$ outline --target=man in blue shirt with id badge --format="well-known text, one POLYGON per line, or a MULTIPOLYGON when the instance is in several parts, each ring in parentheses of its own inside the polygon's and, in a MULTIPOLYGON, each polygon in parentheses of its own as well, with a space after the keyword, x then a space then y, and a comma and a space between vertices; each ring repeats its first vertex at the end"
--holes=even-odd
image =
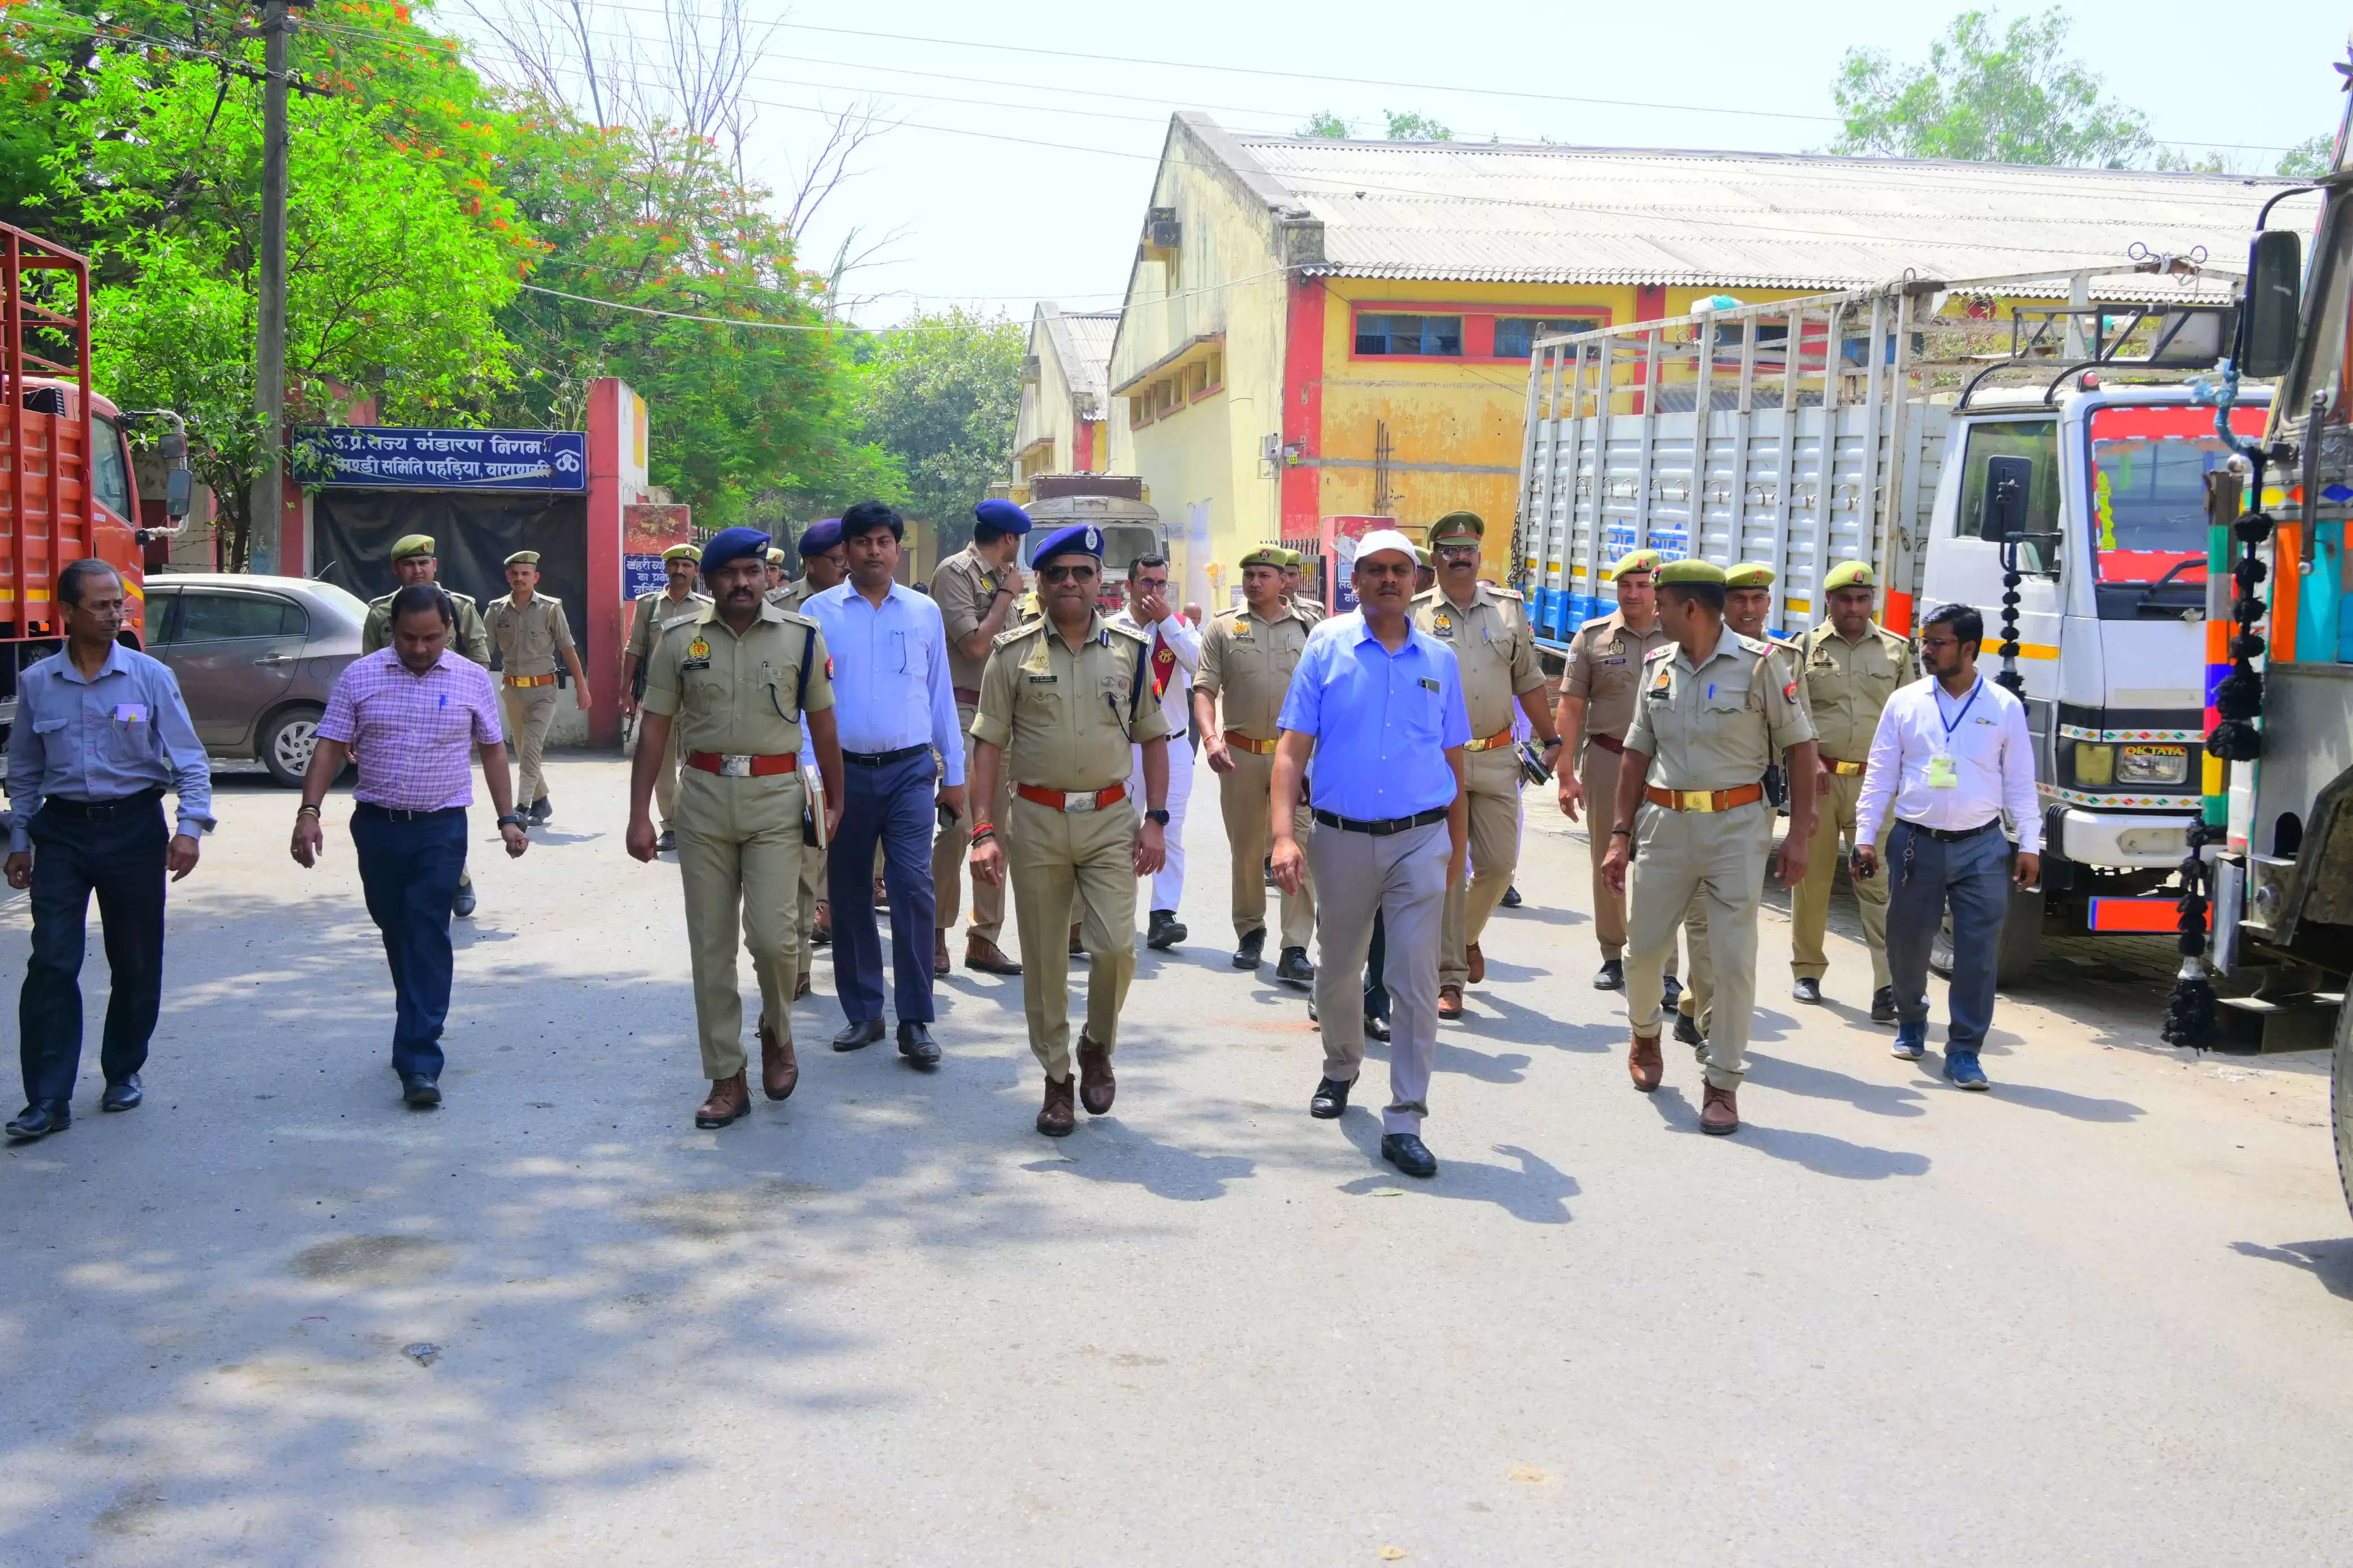
POLYGON ((19 998, 20 1055, 27 1105, 5 1129, 11 1140, 32 1140, 66 1128, 80 1058, 83 1009, 79 984, 90 899, 98 896, 111 982, 101 1050, 104 1111, 130 1110, 142 1101, 140 1075, 160 1008, 166 878, 183 879, 199 862, 199 835, 213 826, 207 759, 169 668, 120 643, 126 590, 118 574, 102 561, 85 559, 66 564, 54 584, 68 646, 22 671, 7 756, 7 790, 13 810, 5 874, 11 888, 31 890, 32 951, 19 998), (177 832, 167 834, 161 799, 167 788, 177 794, 177 832))
POLYGON ((1360 608, 1321 624, 1301 656, 1282 710, 1271 790, 1273 875, 1286 894, 1296 894, 1306 872, 1318 889, 1316 921, 1322 959, 1314 985, 1327 1061, 1309 1110, 1320 1119, 1341 1117, 1364 1057, 1362 979, 1377 914, 1385 927, 1385 981, 1391 997, 1390 1101, 1383 1113, 1382 1156, 1409 1176, 1433 1177, 1437 1163, 1419 1136, 1435 1058, 1440 960, 1447 889, 1463 874, 1467 840, 1464 748, 1472 737, 1454 650, 1411 623, 1419 553, 1403 532, 1380 529, 1359 541, 1352 574, 1360 608), (1309 798, 1315 827, 1303 852, 1292 816, 1310 771, 1309 798))

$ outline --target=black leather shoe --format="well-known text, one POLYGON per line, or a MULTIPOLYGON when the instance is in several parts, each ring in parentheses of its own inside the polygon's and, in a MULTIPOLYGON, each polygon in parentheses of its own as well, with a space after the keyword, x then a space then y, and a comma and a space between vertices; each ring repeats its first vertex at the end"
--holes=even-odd
POLYGON ((474 914, 477 907, 476 893, 470 881, 460 881, 457 887, 451 908, 453 918, 467 918, 474 914))
POLYGON ((552 819, 552 801, 547 797, 542 796, 532 805, 527 815, 531 822, 543 825, 552 819))
POLYGON ((1501 907, 1511 909, 1522 907, 1525 899, 1514 884, 1508 887, 1500 900, 1501 907))
POLYGON ((109 1082, 102 1095, 100 1105, 101 1110, 110 1112, 123 1111, 137 1108, 143 1100, 142 1088, 138 1075, 134 1073, 119 1082, 109 1082))
POLYGON ((1314 966, 1308 962, 1303 947, 1282 948, 1274 975, 1278 981, 1303 988, 1313 985, 1315 974, 1314 966))
POLYGON ((1704 1045, 1704 1037, 1701 1033, 1694 1017, 1678 1012, 1673 1027, 1673 1037, 1679 1042, 1696 1048, 1704 1045))
POLYGON ((1823 999, 1819 979, 1815 977, 1799 977, 1793 984, 1792 995, 1799 1003, 1820 1005, 1823 999))
POLYGON ((1311 1100, 1310 1112, 1316 1119, 1336 1119, 1344 1113, 1354 1081, 1334 1080, 1326 1078, 1321 1079, 1311 1100))
POLYGON ((834 1037, 831 1043, 833 1050, 839 1052, 854 1050, 881 1040, 884 1034, 884 1026, 881 1017, 862 1022, 852 1022, 834 1037))
POLYGON ((1185 941, 1189 933, 1187 928, 1176 921, 1173 910, 1155 910, 1150 912, 1149 926, 1146 936, 1146 948, 1165 951, 1185 941))
POLYGON ((1891 1024, 1897 1021, 1897 1012, 1892 986, 1878 987, 1874 992, 1871 1002, 1870 1017, 1873 1022, 1880 1024, 1891 1024))
POLYGON ((1622 959, 1611 958, 1605 961, 1592 981, 1593 988, 1605 991, 1622 990, 1624 984, 1622 959))
POLYGON ((940 1048, 931 1037, 926 1023, 902 1021, 896 1026, 899 1052, 919 1068, 931 1068, 937 1067, 941 1059, 940 1048))
POLYGON ((1261 927, 1242 938, 1231 959, 1232 966, 1239 970, 1255 970, 1262 961, 1262 954, 1266 935, 1265 930, 1261 927))
POLYGON ((1364 1032, 1367 1038, 1386 1042, 1391 1039, 1390 1026, 1386 1019, 1367 1015, 1364 1021, 1364 1032))
POLYGON ((1678 1006, 1684 988, 1678 977, 1669 974, 1662 976, 1662 1005, 1665 1009, 1673 1010, 1678 1006))
POLYGON ((410 1074, 403 1077, 403 1098, 406 1104, 412 1108, 424 1109, 435 1108, 440 1105, 442 1099, 436 1077, 422 1074, 410 1074))
POLYGON ((71 1124, 70 1108, 60 1103, 52 1105, 30 1104, 14 1120, 6 1123, 5 1131, 9 1139, 22 1142, 35 1140, 64 1130, 71 1124))
POLYGON ((1436 1175, 1438 1163, 1418 1135, 1410 1133, 1391 1133, 1383 1135, 1381 1142, 1381 1156, 1406 1175, 1427 1179, 1436 1175))
POLYGON ((676 847, 675 830, 666 827, 660 832, 657 844, 657 853, 675 852, 676 847))

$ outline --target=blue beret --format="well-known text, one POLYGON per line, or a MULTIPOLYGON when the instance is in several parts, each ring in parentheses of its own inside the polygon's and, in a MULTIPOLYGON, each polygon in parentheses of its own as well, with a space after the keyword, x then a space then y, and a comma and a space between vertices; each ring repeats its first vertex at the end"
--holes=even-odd
POLYGON ((1091 524, 1075 524, 1059 530, 1049 535, 1036 547, 1031 558, 1033 565, 1041 565, 1055 556, 1074 553, 1082 553, 1100 560, 1103 553, 1103 537, 1100 528, 1091 524))
POLYGON ((1032 526, 1032 520, 1021 507, 1008 500, 991 498, 979 503, 973 509, 976 521, 991 526, 1003 533, 1020 535, 1029 532, 1032 526))
POLYGON ((765 565, 766 551, 770 548, 770 535, 756 530, 744 527, 731 527, 719 532, 703 545, 701 567, 707 574, 739 559, 749 557, 765 565))
POLYGON ((812 524, 802 533, 797 545, 798 553, 804 559, 826 552, 843 544, 843 536, 840 520, 837 518, 824 520, 812 524))

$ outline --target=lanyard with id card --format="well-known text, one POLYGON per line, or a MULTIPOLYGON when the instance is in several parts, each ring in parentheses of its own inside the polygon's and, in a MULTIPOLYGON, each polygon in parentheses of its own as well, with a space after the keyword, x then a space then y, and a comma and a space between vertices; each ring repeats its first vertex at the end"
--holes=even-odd
POLYGON ((1968 711, 1982 689, 1983 681, 1981 677, 1949 721, 1943 719, 1941 699, 1936 704, 1946 746, 1929 759, 1926 776, 1927 786, 1936 789, 1953 789, 1958 786, 1957 764, 1949 751, 1950 737, 1968 711))

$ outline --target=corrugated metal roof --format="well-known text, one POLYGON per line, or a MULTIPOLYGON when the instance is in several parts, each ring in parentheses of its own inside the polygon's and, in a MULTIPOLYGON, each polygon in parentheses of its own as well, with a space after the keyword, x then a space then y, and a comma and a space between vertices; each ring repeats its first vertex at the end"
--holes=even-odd
MULTIPOLYGON (((2258 207, 2291 182, 2284 179, 1810 155, 1353 141, 1236 135, 1230 139, 1324 227, 1324 263, 1307 270, 1350 277, 1531 282, 1845 289, 1913 274, 1957 279, 2120 262, 2131 248, 2188 257, 2202 247, 2208 261, 2238 270, 2258 207)), ((2284 202, 2273 223, 2309 229, 2315 196, 2284 202)))
POLYGON ((1107 395, 1109 363, 1121 315, 1119 311, 1083 313, 1064 313, 1061 318, 1070 334, 1073 362, 1063 367, 1074 391, 1092 395, 1101 409, 1107 395))

